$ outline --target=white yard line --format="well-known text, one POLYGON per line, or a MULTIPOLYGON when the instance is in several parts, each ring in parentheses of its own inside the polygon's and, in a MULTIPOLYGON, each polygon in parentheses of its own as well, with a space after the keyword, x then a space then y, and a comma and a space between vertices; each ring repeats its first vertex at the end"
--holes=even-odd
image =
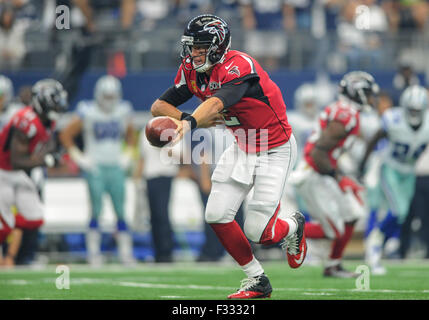
MULTIPOLYGON (((81 278, 71 278, 70 286, 79 285, 87 285, 100 284, 113 285, 125 287, 144 288, 171 289, 183 289, 206 290, 211 290, 232 291, 237 289, 237 287, 214 286, 210 285, 203 285, 189 284, 185 285, 160 283, 125 281, 114 281, 103 279, 81 278)), ((355 289, 323 288, 274 288, 274 291, 286 291, 303 292, 303 294, 326 295, 334 293, 348 292, 363 293, 418 293, 429 294, 429 289, 421 290, 406 290, 384 289, 372 289, 367 291, 355 289)), ((0 284, 23 286, 26 285, 32 285, 42 283, 55 283, 55 278, 44 278, 37 280, 22 280, 16 279, 0 280, 0 284)))

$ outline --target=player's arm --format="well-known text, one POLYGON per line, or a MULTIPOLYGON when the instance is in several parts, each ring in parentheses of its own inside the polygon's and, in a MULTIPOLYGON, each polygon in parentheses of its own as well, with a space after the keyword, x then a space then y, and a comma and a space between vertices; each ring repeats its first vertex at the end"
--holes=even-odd
POLYGON ((12 134, 10 148, 10 156, 12 168, 15 170, 28 170, 40 166, 46 166, 46 157, 48 153, 53 151, 51 146, 46 145, 37 152, 30 155, 29 151, 30 139, 25 133, 15 128, 12 130, 12 134))
POLYGON ((321 135, 315 144, 315 146, 310 154, 313 159, 316 166, 321 174, 331 175, 336 178, 339 174, 336 168, 332 166, 330 161, 329 152, 343 139, 347 136, 347 132, 345 126, 340 122, 335 120, 328 123, 327 127, 321 132, 321 135))
POLYGON ((371 139, 368 144, 364 155, 359 166, 359 175, 362 175, 365 169, 366 164, 369 157, 372 152, 380 140, 387 137, 387 133, 383 128, 376 132, 376 133, 371 139))
POLYGON ((168 116, 178 120, 182 120, 187 114, 180 111, 177 107, 189 100, 193 95, 189 90, 186 84, 182 84, 184 85, 178 86, 174 85, 166 90, 151 106, 151 112, 154 117, 159 116, 168 116))
POLYGON ((66 149, 70 156, 80 168, 85 169, 91 169, 92 165, 89 160, 79 149, 74 142, 74 138, 81 132, 83 127, 83 123, 82 119, 78 116, 74 116, 70 122, 66 127, 62 129, 59 135, 59 139, 62 144, 66 149))

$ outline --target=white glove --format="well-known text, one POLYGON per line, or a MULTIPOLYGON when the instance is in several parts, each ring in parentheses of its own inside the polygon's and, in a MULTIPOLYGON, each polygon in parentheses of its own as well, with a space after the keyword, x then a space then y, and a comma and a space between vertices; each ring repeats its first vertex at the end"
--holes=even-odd
POLYGON ((94 169, 94 165, 90 158, 86 156, 75 146, 72 146, 68 151, 71 158, 81 169, 86 171, 90 171, 94 169))

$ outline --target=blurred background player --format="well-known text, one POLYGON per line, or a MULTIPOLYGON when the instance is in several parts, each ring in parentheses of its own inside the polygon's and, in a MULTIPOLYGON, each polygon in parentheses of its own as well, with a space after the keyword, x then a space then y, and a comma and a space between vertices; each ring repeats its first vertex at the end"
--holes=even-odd
MULTIPOLYGON (((45 79, 37 82, 32 89, 32 98, 31 105, 24 108, 15 113, 9 121, 2 129, 0 133, 0 178, 1 182, 0 187, 0 244, 13 228, 22 229, 32 229, 40 227, 43 223, 43 207, 37 187, 29 176, 30 170, 36 167, 43 166, 54 167, 58 162, 57 147, 53 138, 52 133, 55 127, 55 123, 61 113, 65 112, 67 108, 67 94, 59 82, 52 79, 45 79), (17 212, 16 217, 12 211, 14 207, 17 212)), ((16 254, 19 247, 22 233, 18 232, 12 246, 13 253, 16 254)), ((5 265, 13 265, 15 256, 7 255, 5 259, 5 265)))
POLYGON ((346 74, 340 82, 340 92, 338 100, 326 107, 319 117, 319 124, 308 139, 304 152, 304 158, 298 166, 291 178, 304 202, 309 214, 316 221, 306 223, 305 230, 307 238, 322 239, 333 239, 331 251, 328 259, 325 264, 324 276, 331 277, 354 277, 355 274, 344 269, 341 264, 344 250, 352 235, 356 221, 364 212, 363 204, 359 194, 362 188, 357 182, 342 173, 337 164, 337 159, 346 149, 350 147, 359 132, 359 112, 365 108, 369 108, 379 89, 372 76, 366 72, 354 71, 346 74))
POLYGON ((104 261, 100 252, 101 240, 101 234, 98 221, 102 210, 103 198, 105 193, 109 194, 117 219, 117 242, 120 261, 125 264, 134 264, 132 239, 125 220, 125 171, 131 163, 131 150, 135 145, 136 138, 133 125, 131 120, 133 109, 130 103, 122 100, 122 89, 120 81, 116 78, 108 75, 100 78, 95 85, 94 100, 80 102, 77 108, 77 113, 67 126, 61 131, 60 140, 67 149, 70 156, 84 173, 88 186, 91 205, 91 217, 86 238, 88 262, 93 265, 100 265, 104 261), (83 133, 84 147, 83 153, 76 145, 73 140, 79 133, 83 133), (125 140, 126 146, 124 151, 122 146, 125 140))
POLYGON ((382 163, 380 169, 380 178, 379 187, 389 209, 386 215, 380 223, 375 225, 368 235, 366 243, 366 260, 372 269, 373 273, 384 274, 385 270, 380 264, 383 245, 387 239, 392 238, 396 243, 395 249, 399 248, 400 227, 406 219, 412 199, 414 195, 416 179, 415 172, 415 164, 429 142, 429 119, 427 115, 428 103, 428 94, 426 89, 418 85, 414 85, 407 88, 401 95, 399 108, 393 108, 386 111, 382 117, 382 127, 374 136, 369 144, 361 165, 361 171, 365 166, 366 160, 380 139, 387 138, 389 144, 383 149, 382 163))
POLYGON ((3 75, 0 75, 0 129, 5 126, 13 114, 14 109, 10 108, 14 95, 14 90, 12 82, 9 78, 3 75))

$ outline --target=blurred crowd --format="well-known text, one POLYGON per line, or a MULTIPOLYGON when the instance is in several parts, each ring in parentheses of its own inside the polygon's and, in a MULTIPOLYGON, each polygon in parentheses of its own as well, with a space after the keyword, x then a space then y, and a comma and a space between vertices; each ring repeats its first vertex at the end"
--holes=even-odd
POLYGON ((288 67, 297 69, 314 68, 335 72, 343 72, 347 69, 365 68, 380 69, 390 68, 399 60, 405 58, 412 62, 417 70, 426 72, 425 58, 428 52, 428 36, 429 2, 422 0, 407 1, 391 0, 208 0, 120 0, 111 1, 89 0, 0 0, 0 71, 34 68, 56 68, 57 72, 77 73, 89 67, 107 66, 119 76, 125 72, 127 68, 138 69, 156 66, 163 68, 177 66, 177 42, 185 23, 190 16, 210 12, 222 16, 234 30, 234 42, 237 48, 244 50, 259 60, 269 69, 288 67), (65 61, 73 62, 71 68, 65 61))

